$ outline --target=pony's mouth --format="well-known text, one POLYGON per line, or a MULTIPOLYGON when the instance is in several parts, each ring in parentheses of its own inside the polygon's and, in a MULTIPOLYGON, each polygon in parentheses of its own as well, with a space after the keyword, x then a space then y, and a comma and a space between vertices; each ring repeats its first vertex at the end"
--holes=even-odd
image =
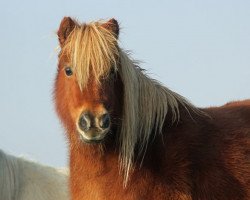
POLYGON ((108 132, 109 131, 99 131, 91 130, 87 132, 86 133, 80 130, 78 130, 78 133, 81 141, 82 141, 89 144, 94 143, 99 143, 103 141, 108 132))
POLYGON ((84 143, 91 144, 97 144, 102 142, 104 138, 105 137, 101 138, 86 138, 82 135, 80 133, 80 140, 84 142, 84 143))

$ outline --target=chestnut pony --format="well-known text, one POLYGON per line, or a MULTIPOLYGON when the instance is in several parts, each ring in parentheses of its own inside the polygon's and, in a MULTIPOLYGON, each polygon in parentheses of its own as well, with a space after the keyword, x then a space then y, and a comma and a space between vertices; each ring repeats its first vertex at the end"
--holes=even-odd
POLYGON ((241 200, 250 199, 250 101, 231 103, 225 106, 202 109, 195 107, 184 98, 146 75, 136 62, 131 59, 129 53, 120 48, 118 43, 119 29, 117 21, 113 19, 106 22, 100 21, 85 24, 81 24, 66 16, 62 21, 58 33, 61 50, 59 56, 58 72, 56 77, 54 94, 57 112, 67 132, 70 154, 70 181, 71 199, 76 200, 161 200, 241 200))

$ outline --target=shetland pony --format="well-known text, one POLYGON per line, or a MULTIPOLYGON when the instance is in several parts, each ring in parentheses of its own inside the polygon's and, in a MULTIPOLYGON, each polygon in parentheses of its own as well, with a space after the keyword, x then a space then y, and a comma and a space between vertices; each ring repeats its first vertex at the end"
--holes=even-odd
POLYGON ((68 187, 68 173, 67 169, 58 169, 43 165, 10 155, 7 154, 0 150, 0 199, 3 200, 69 200, 68 187))
POLYGON ((70 188, 72 200, 119 200, 123 199, 130 200, 241 200, 250 199, 250 101, 234 103, 220 107, 215 107, 203 109, 195 107, 183 97, 147 76, 146 72, 140 68, 136 62, 131 59, 129 53, 120 48, 118 42, 119 26, 116 20, 112 19, 106 22, 100 21, 84 24, 79 23, 69 17, 65 17, 60 24, 58 35, 61 50, 59 54, 58 70, 55 82, 54 97, 57 112, 67 132, 70 154, 70 188))

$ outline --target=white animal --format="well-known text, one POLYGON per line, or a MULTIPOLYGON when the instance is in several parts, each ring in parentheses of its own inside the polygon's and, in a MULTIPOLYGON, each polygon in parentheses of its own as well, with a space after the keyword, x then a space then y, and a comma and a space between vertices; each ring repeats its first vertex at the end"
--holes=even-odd
POLYGON ((9 155, 0 150, 0 200, 69 200, 68 183, 68 169, 59 168, 55 168, 30 161, 20 157, 9 155))

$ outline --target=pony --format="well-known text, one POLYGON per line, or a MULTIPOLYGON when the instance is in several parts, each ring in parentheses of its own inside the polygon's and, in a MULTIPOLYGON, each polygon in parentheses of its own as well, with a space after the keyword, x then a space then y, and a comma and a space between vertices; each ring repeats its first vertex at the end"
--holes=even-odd
POLYGON ((0 200, 54 200, 56 199, 61 200, 69 200, 68 181, 68 169, 64 168, 55 168, 30 161, 21 157, 17 157, 7 154, 0 149, 0 200))
POLYGON ((66 131, 69 144, 70 164, 70 192, 72 200, 88 199, 93 200, 161 200, 243 200, 250 199, 250 101, 232 103, 221 107, 199 108, 195 106, 183 97, 148 76, 146 71, 141 68, 139 63, 133 60, 129 52, 121 48, 119 44, 119 23, 114 19, 85 23, 81 23, 69 17, 64 17, 57 32, 59 41, 60 49, 58 57, 58 68, 55 80, 54 93, 55 108, 66 131))

